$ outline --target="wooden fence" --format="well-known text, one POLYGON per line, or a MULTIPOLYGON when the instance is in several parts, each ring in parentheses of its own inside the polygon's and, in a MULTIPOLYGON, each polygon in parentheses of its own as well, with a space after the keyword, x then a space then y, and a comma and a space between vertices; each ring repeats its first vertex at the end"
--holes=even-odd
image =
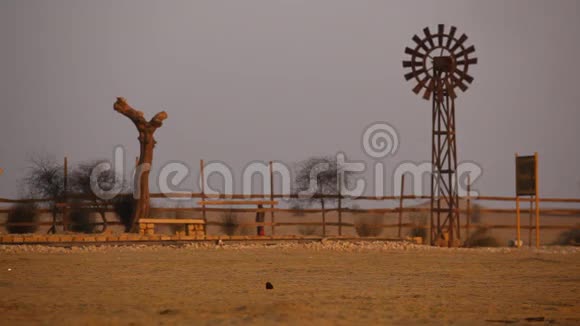
MULTIPOLYGON (((326 235, 326 226, 334 226, 338 228, 338 236, 342 236, 343 227, 355 227, 355 223, 350 223, 343 220, 343 213, 378 214, 394 213, 398 214, 397 223, 386 223, 373 225, 377 228, 397 228, 399 237, 402 235, 401 230, 408 227, 429 229, 429 223, 425 225, 410 223, 404 223, 402 217, 403 213, 420 212, 429 214, 429 207, 422 207, 415 205, 405 207, 405 201, 414 200, 425 200, 431 198, 427 196, 414 196, 410 195, 396 196, 365 196, 353 197, 334 195, 314 195, 315 198, 333 199, 337 201, 336 208, 327 208, 291 209, 274 207, 254 208, 213 208, 202 206, 187 208, 155 208, 155 211, 162 213, 189 212, 197 212, 204 216, 209 212, 248 212, 252 213, 263 212, 268 212, 272 215, 270 222, 242 223, 238 226, 248 227, 265 226, 271 228, 271 233, 275 236, 275 227, 292 226, 322 226, 324 235, 326 235), (394 201, 399 206, 391 208, 354 209, 345 207, 343 202, 347 199, 352 200, 379 201, 394 201), (320 214, 321 218, 319 222, 284 222, 275 220, 275 213, 283 213, 281 212, 294 214, 307 213, 320 214), (337 222, 327 221, 326 216, 332 212, 336 212, 338 216, 337 222)), ((516 229, 515 219, 515 197, 489 196, 460 197, 466 204, 464 208, 459 209, 461 226, 469 235, 470 229, 483 227, 494 229, 516 229), (473 214, 473 201, 483 202, 488 201, 513 202, 514 208, 480 208, 480 214, 499 213, 514 214, 513 223, 501 224, 472 224, 470 215, 473 214)), ((150 198, 186 198, 206 200, 210 198, 217 199, 236 199, 240 200, 261 199, 271 200, 276 199, 299 198, 294 194, 255 194, 251 195, 233 194, 226 194, 214 195, 199 193, 171 193, 165 194, 153 193, 150 198)), ((540 215, 580 217, 580 209, 558 208, 540 208, 540 215)), ((20 200, 0 198, 0 204, 29 203, 44 203, 51 202, 51 199, 28 199, 20 200)), ((580 199, 572 198, 540 198, 541 203, 580 203, 580 199)), ((580 229, 580 224, 570 225, 548 225, 544 224, 539 228, 557 230, 580 229)), ((219 226, 223 223, 208 220, 207 225, 219 226)), ((53 225, 51 221, 35 223, 46 226, 53 225)), ((106 225, 121 225, 119 221, 110 221, 106 225)), ((105 212, 113 212, 111 205, 106 205, 105 212)), ((530 224, 521 228, 531 230, 536 227, 530 224)), ((0 213, 8 213, 10 208, 0 208, 0 213)), ((50 213, 51 209, 43 208, 39 212, 50 213)), ((520 202, 532 201, 531 199, 520 198, 520 202)), ((522 209, 521 213, 529 213, 530 209, 522 209)), ((6 226, 7 222, 1 221, 0 226, 6 226)), ((70 197, 83 198, 83 196, 70 195, 70 197)), ((30 223, 16 223, 20 225, 30 225, 30 223)))

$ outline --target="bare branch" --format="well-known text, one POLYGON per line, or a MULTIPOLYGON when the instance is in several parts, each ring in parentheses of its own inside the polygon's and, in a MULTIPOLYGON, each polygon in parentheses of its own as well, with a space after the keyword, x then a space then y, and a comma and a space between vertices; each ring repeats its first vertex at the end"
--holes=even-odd
POLYGON ((164 111, 157 113, 149 122, 150 125, 156 128, 158 128, 162 126, 162 122, 168 117, 167 113, 164 111))
POLYGON ((142 112, 131 107, 126 101, 124 97, 118 97, 116 102, 114 104, 114 110, 122 114, 132 120, 137 126, 141 125, 145 125, 147 123, 142 112))

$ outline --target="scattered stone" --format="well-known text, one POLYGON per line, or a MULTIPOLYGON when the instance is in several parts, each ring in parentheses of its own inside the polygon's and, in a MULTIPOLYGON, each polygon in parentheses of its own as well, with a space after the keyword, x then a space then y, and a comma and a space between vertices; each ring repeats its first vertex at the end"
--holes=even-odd
POLYGON ((517 319, 514 319, 510 320, 485 320, 486 322, 495 323, 510 324, 517 323, 518 321, 517 319))
POLYGON ((304 249, 316 252, 329 250, 339 252, 351 253, 371 251, 400 251, 429 252, 435 251, 452 253, 458 251, 503 254, 519 254, 526 252, 537 254, 562 255, 580 254, 580 247, 568 246, 546 246, 539 249, 529 248, 441 248, 398 241, 360 241, 334 240, 330 239, 322 243, 318 241, 306 242, 289 242, 267 243, 250 241, 233 243, 226 245, 219 241, 213 242, 198 242, 190 243, 179 246, 133 244, 124 246, 112 245, 101 245, 97 246, 85 244, 79 245, 68 245, 68 247, 44 245, 0 245, 0 255, 9 254, 32 253, 47 253, 82 254, 99 252, 104 253, 133 252, 158 252, 162 250, 215 250, 216 244, 224 250, 234 250, 238 251, 265 248, 275 250, 287 250, 304 249))
POLYGON ((177 310, 169 309, 165 309, 158 312, 160 313, 158 314, 163 315, 173 315, 177 314, 178 311, 177 310))
POLYGON ((541 322, 545 321, 545 318, 543 317, 528 317, 524 319, 528 322, 541 322))
POLYGON ((270 282, 266 282, 266 288, 267 290, 271 290, 275 288, 273 286, 270 282))

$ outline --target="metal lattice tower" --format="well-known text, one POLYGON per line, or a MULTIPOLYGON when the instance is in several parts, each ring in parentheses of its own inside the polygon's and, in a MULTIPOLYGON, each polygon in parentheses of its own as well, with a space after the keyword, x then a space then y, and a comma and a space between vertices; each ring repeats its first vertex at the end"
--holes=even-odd
POLYGON ((417 83, 413 89, 414 93, 418 94, 423 90, 423 99, 432 101, 432 165, 431 188, 431 214, 430 218, 431 230, 430 239, 432 245, 436 243, 438 239, 448 239, 448 246, 456 245, 455 238, 460 239, 461 235, 459 219, 459 212, 455 110, 456 88, 464 92, 468 89, 466 83, 471 84, 474 79, 468 73, 469 66, 477 63, 477 58, 471 56, 475 51, 474 45, 468 47, 464 44, 468 37, 463 33, 460 37, 456 37, 456 27, 452 26, 447 34, 443 24, 439 24, 436 34, 431 34, 429 27, 423 28, 424 37, 414 35, 412 39, 415 44, 414 48, 405 47, 405 53, 410 55, 410 60, 403 61, 403 67, 412 69, 403 76, 407 81, 414 79, 417 83))

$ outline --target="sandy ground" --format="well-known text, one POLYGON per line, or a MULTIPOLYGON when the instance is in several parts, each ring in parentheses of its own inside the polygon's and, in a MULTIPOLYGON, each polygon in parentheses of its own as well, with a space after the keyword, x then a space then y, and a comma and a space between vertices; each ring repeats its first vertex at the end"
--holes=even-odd
POLYGON ((458 249, 436 248, 398 243, 365 243, 327 242, 303 244, 262 244, 190 245, 183 247, 111 247, 59 248, 23 246, 0 246, 0 323, 4 325, 35 324, 101 325, 106 324, 136 325, 249 324, 468 324, 494 325, 514 322, 526 324, 580 324, 580 247, 548 247, 540 250, 499 248, 491 249, 458 249), (275 286, 273 290, 265 290, 267 280, 275 286), (544 322, 526 321, 526 318, 543 318, 544 322))

